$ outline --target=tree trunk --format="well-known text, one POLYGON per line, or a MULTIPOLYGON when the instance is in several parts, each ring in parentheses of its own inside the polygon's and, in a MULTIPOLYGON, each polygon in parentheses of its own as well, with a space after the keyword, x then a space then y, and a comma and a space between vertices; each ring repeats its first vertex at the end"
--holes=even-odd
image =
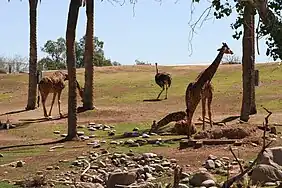
POLYGON ((38 0, 29 0, 29 5, 30 33, 30 43, 29 62, 29 80, 28 95, 28 99, 27 103, 26 110, 32 110, 36 108, 36 104, 37 84, 37 34, 36 30, 37 20, 37 8, 38 0))
POLYGON ((84 56, 85 76, 84 94, 83 99, 83 109, 86 110, 90 110, 94 109, 93 102, 93 77, 94 71, 93 67, 94 53, 94 44, 93 40, 94 32, 93 26, 94 22, 94 14, 93 16, 94 8, 94 1, 92 0, 86 0, 86 5, 87 25, 86 34, 85 49, 84 56))
POLYGON ((249 115, 251 114, 255 114, 256 112, 255 97, 255 79, 254 74, 255 76, 254 66, 255 62, 254 33, 254 10, 251 5, 246 5, 244 9, 244 25, 243 46, 243 56, 242 60, 243 80, 243 95, 241 113, 240 119, 247 122, 249 119, 249 115))
POLYGON ((76 62, 75 47, 75 43, 76 29, 79 11, 80 4, 80 0, 71 0, 69 8, 67 25, 66 38, 66 43, 67 65, 69 81, 68 102, 68 134, 66 138, 66 140, 72 140, 76 138, 77 138, 77 105, 76 81, 76 62))
POLYGON ((268 1, 266 0, 249 0, 248 3, 258 10, 259 15, 264 25, 267 26, 266 29, 267 31, 274 40, 278 49, 277 52, 278 55, 281 60, 282 58, 282 42, 281 38, 282 34, 282 23, 276 15, 269 9, 267 5, 268 1))

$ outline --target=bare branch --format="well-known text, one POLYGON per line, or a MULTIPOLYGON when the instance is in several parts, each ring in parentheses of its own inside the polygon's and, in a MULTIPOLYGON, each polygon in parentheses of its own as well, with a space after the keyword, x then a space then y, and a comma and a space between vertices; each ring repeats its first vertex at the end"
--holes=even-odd
POLYGON ((238 163, 241 171, 242 174, 243 172, 243 168, 241 163, 233 151, 232 147, 230 145, 229 149, 231 152, 233 156, 238 163))
POLYGON ((211 5, 205 9, 202 13, 194 23, 193 22, 192 24, 193 16, 195 9, 194 3, 192 0, 190 7, 190 19, 188 23, 189 26, 191 30, 190 30, 188 38, 189 45, 189 49, 190 53, 189 56, 191 56, 193 52, 192 44, 192 40, 193 40, 195 34, 197 34, 196 32, 196 28, 199 29, 202 27, 205 22, 211 19, 209 17, 211 13, 211 9, 212 11, 213 6, 211 5))

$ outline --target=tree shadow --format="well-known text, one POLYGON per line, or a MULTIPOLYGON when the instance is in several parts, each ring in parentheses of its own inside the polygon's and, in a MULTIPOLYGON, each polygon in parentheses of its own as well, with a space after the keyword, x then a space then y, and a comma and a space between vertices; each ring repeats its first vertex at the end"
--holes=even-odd
POLYGON ((216 122, 217 123, 225 123, 233 121, 239 118, 241 116, 230 116, 228 117, 223 119, 223 120, 216 122))
POLYGON ((143 102, 155 102, 165 100, 163 99, 144 99, 143 102))
POLYGON ((64 139, 57 140, 49 142, 39 143, 27 144, 13 145, 0 147, 0 150, 15 148, 27 147, 38 146, 50 145, 55 144, 67 142, 66 141, 65 137, 64 139))
POLYGON ((49 121, 54 121, 67 118, 68 116, 68 114, 64 114, 61 118, 61 116, 58 116, 50 118, 45 117, 41 118, 37 118, 23 119, 19 119, 19 121, 33 123, 37 123, 49 121))
POLYGON ((0 116, 8 115, 13 114, 15 114, 25 112, 30 110, 22 109, 21 110, 17 110, 4 113, 0 114, 0 116))

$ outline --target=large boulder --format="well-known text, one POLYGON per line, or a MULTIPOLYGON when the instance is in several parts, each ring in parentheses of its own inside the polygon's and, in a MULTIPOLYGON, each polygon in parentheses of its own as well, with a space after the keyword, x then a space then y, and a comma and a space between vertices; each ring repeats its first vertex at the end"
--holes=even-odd
POLYGON ((258 161, 257 166, 255 166, 251 174, 251 179, 253 184, 258 184, 258 183, 262 184, 266 182, 273 182, 278 181, 282 179, 282 147, 274 147, 272 148, 267 148, 259 158, 258 161))
POLYGON ((198 172, 194 174, 190 180, 190 184, 195 187, 200 187, 204 181, 205 182, 207 180, 214 180, 212 181, 216 182, 216 180, 213 175, 208 172, 202 171, 200 172, 198 172))
POLYGON ((137 174, 134 172, 117 172, 115 173, 111 173, 109 176, 108 180, 106 184, 107 184, 107 188, 115 188, 115 185, 129 185, 135 182, 136 178, 137 178, 137 174))

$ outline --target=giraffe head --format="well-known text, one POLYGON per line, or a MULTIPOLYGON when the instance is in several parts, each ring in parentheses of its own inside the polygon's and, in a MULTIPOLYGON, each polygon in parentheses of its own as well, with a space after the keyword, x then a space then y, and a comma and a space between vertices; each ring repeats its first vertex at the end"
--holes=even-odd
POLYGON ((224 53, 225 54, 231 54, 232 56, 233 53, 231 49, 229 48, 227 44, 223 42, 222 45, 223 43, 222 47, 217 50, 218 51, 220 51, 224 53))

